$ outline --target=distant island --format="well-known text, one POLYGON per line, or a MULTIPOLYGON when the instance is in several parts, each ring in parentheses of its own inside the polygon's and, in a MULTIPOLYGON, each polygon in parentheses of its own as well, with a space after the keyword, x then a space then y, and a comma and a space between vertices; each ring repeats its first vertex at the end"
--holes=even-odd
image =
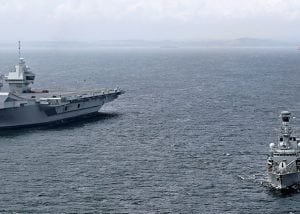
MULTIPOLYGON (((137 48, 205 48, 240 47, 293 47, 298 48, 300 43, 294 42, 278 41, 274 40, 253 38, 244 37, 236 39, 228 40, 209 40, 189 41, 167 40, 156 41, 140 40, 104 40, 91 42, 83 41, 22 41, 23 45, 29 48, 122 48, 122 47, 126 48, 130 47, 137 48)), ((16 48, 16 43, 0 43, 0 48, 16 48)))

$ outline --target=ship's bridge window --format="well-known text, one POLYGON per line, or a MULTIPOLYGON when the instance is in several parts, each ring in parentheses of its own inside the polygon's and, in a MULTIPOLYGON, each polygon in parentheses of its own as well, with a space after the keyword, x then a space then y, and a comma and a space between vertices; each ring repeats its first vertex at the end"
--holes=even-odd
POLYGON ((274 154, 274 156, 296 156, 296 153, 291 153, 289 154, 274 154))
POLYGON ((281 143, 283 140, 283 138, 281 136, 280 139, 281 143))
POLYGON ((291 119, 287 116, 283 116, 282 118, 283 122, 289 122, 289 119, 291 119))
POLYGON ((296 137, 293 137, 293 141, 296 141, 296 137))
POLYGON ((34 80, 35 78, 35 76, 26 76, 26 80, 34 80))
POLYGON ((80 104, 79 105, 78 103, 77 108, 80 108, 80 104))

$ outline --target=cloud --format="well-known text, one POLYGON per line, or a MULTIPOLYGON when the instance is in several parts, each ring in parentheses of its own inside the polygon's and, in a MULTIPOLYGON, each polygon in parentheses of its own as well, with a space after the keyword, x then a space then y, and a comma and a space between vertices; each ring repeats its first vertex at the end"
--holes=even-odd
POLYGON ((81 33, 86 38, 92 38, 92 33, 97 38, 122 38, 135 38, 140 37, 149 38, 170 37, 179 38, 183 35, 189 35, 196 38, 200 36, 209 37, 218 34, 221 36, 229 33, 224 31, 224 27, 230 28, 232 36, 238 36, 244 33, 251 34, 254 36, 258 35, 266 36, 278 33, 283 36, 283 31, 287 31, 284 36, 288 37, 288 31, 299 36, 299 32, 294 29, 300 25, 300 1, 296 0, 53 0, 49 1, 31 0, 0 0, 0 27, 2 28, 3 36, 10 37, 10 33, 15 34, 20 30, 24 34, 31 38, 38 37, 44 37, 59 38, 63 35, 70 37, 79 38, 81 33), (265 29, 265 32, 258 32, 258 29, 265 29), (268 25, 265 27, 259 27, 259 25, 268 25), (99 26, 100 30, 94 27, 99 26), (4 32, 5 29, 10 32, 4 32), (246 23, 247 29, 244 28, 246 23), (182 33, 183 30, 187 32, 182 33))
POLYGON ((82 0, 68 1, 57 1, 57 5, 52 8, 49 12, 51 17, 58 20, 67 19, 78 19, 76 18, 91 19, 104 18, 110 20, 120 20, 132 16, 146 20, 157 20, 170 19, 186 21, 192 20, 198 17, 223 18, 239 18, 274 17, 286 19, 300 19, 300 1, 292 0, 216 0, 108 0, 92 0, 84 1, 82 0))
POLYGON ((198 17, 223 18, 235 18, 274 17, 286 19, 300 19, 300 1, 296 0, 207 0, 108 0, 54 0, 50 1, 28 0, 25 1, 21 0, 0 0, 0 16, 9 15, 9 17, 27 15, 26 19, 37 14, 42 17, 52 20, 74 20, 81 19, 86 20, 102 18, 110 20, 120 20, 129 17, 141 18, 145 20, 171 19, 187 21, 192 20, 198 17))

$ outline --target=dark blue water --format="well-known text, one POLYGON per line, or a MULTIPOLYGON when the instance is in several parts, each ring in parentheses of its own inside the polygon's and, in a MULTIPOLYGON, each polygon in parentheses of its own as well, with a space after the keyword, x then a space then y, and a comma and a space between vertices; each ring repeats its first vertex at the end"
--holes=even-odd
MULTIPOLYGON (((0 212, 5 213, 290 213, 300 213, 300 193, 283 194, 274 192, 260 183, 266 179, 266 161, 269 143, 276 141, 276 128, 280 125, 279 116, 280 111, 287 109, 293 112, 296 117, 300 117, 300 52, 290 49, 111 49, 89 50, 33 50, 27 49, 23 55, 37 76, 35 88, 44 87, 65 90, 80 88, 114 87, 119 86, 128 92, 101 109, 102 114, 97 118, 57 127, 27 129, 16 131, 2 132, 0 138, 0 212)), ((0 50, 0 66, 2 74, 7 72, 16 62, 16 52, 9 50, 0 50)), ((294 124, 300 127, 300 119, 294 124)))

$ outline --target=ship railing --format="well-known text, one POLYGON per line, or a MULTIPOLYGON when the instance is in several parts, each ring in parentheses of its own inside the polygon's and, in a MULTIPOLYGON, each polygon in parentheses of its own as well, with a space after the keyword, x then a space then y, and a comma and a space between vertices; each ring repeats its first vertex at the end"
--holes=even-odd
POLYGON ((95 95, 104 95, 114 93, 120 92, 122 91, 118 88, 114 89, 105 89, 100 91, 96 91, 91 94, 95 95))
MULTIPOLYGON (((292 173, 298 171, 300 171, 300 167, 298 164, 297 166, 296 160, 291 162, 290 162, 286 167, 284 171, 285 174, 292 173)), ((267 165, 269 166, 268 169, 270 171, 276 171, 274 172, 279 173, 282 171, 277 167, 279 167, 279 163, 275 162, 272 162, 272 165, 267 165)))
POLYGON ((286 167, 286 172, 288 173, 295 172, 297 169, 296 165, 296 161, 293 161, 289 163, 286 167))

